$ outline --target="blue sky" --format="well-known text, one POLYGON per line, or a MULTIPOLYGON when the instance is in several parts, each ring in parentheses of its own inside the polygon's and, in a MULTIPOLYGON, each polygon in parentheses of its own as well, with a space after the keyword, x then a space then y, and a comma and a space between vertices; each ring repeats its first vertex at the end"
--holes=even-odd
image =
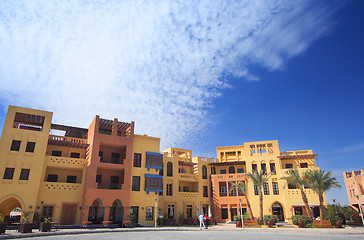
POLYGON ((364 1, 285 1, 195 1, 191 2, 149 1, 62 1, 0 1, 0 124, 2 128, 8 104, 54 111, 54 122, 87 127, 94 115, 98 114, 102 117, 136 122, 136 133, 162 137, 162 149, 171 146, 193 149, 195 155, 213 157, 217 146, 238 145, 246 141, 279 139, 281 151, 311 149, 318 154, 320 166, 323 170, 332 171, 342 184, 343 189, 330 191, 327 195, 329 203, 333 197, 341 204, 348 203, 342 176, 343 171, 363 169, 364 139, 364 129, 362 125, 364 114, 364 96, 363 92, 364 60, 364 1))

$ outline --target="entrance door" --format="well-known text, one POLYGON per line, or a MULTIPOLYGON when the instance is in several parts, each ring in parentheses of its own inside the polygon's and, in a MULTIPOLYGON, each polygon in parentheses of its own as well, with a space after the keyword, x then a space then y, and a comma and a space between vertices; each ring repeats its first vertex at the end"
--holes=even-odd
POLYGON ((62 208, 61 225, 71 225, 75 224, 75 220, 76 214, 77 204, 63 204, 62 208))
POLYGON ((237 208, 231 208, 231 221, 234 221, 234 216, 238 215, 237 214, 237 208))
POLYGON ((130 210, 131 216, 131 221, 134 223, 138 223, 139 207, 137 206, 132 206, 130 210))
POLYGON ((284 221, 284 215, 283 208, 281 204, 277 202, 275 202, 272 206, 272 214, 276 216, 277 216, 279 222, 280 221, 284 221))

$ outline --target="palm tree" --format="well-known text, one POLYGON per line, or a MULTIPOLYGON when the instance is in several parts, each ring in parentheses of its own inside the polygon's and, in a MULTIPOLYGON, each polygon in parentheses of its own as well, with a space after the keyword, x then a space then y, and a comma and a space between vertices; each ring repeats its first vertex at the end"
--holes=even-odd
POLYGON ((323 220, 326 214, 326 210, 323 204, 323 195, 324 193, 332 188, 341 188, 335 177, 330 177, 333 175, 330 171, 325 173, 325 171, 319 170, 311 170, 306 173, 306 177, 308 181, 307 185, 317 194, 319 198, 320 208, 320 219, 323 220))
POLYGON ((286 180, 290 183, 294 185, 299 188, 301 193, 302 199, 304 203, 307 215, 312 221, 313 218, 312 213, 310 210, 307 197, 304 191, 304 186, 307 185, 306 176, 305 172, 302 177, 297 169, 291 169, 286 172, 287 176, 282 177, 281 179, 286 180))
POLYGON ((260 211, 260 220, 263 221, 263 194, 262 190, 264 183, 266 183, 270 177, 271 175, 271 173, 267 174, 266 175, 262 169, 260 172, 256 171, 254 171, 251 173, 247 173, 247 177, 257 186, 259 193, 260 211))
MULTIPOLYGON (((240 181, 236 184, 234 183, 230 183, 234 186, 238 188, 238 189, 243 195, 246 199, 247 209, 250 216, 253 221, 254 219, 254 218, 251 207, 250 203, 247 197, 247 192, 246 183, 244 181, 240 181)), ((244 217, 242 216, 241 216, 242 218, 244 217)))

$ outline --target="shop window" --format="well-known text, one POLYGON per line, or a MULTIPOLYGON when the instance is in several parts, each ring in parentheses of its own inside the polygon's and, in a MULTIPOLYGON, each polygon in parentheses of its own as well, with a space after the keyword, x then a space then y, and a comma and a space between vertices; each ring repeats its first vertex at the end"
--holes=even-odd
POLYGON ((12 142, 11 149, 9 150, 14 151, 19 151, 21 143, 21 141, 13 140, 12 142))
POLYGON ((30 169, 21 169, 21 171, 20 175, 19 180, 28 180, 30 171, 30 169))
POLYGON ((154 214, 154 207, 146 207, 146 221, 151 221, 155 218, 153 218, 154 214))

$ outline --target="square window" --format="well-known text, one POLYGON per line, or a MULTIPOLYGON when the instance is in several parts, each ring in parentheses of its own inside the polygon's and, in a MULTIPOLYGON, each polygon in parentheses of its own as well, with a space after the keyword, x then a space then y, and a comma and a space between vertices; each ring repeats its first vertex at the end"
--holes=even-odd
POLYGON ((13 179, 14 172, 15 168, 6 168, 4 174, 3 179, 13 179))
POLYGON ((226 174, 226 169, 221 169, 220 172, 220 174, 226 174))
POLYGON ((19 180, 28 180, 30 171, 30 169, 21 169, 21 171, 20 175, 19 180))
POLYGON ((47 178, 47 182, 57 182, 58 178, 58 175, 54 174, 48 174, 47 178))
POLYGON ((26 149, 25 153, 26 152, 30 152, 33 153, 35 148, 35 142, 27 142, 26 149))
POLYGON ((238 168, 237 171, 237 173, 244 173, 244 169, 242 168, 238 168))
POLYGON ((62 155, 62 151, 58 151, 54 150, 52 152, 52 156, 57 156, 61 157, 62 155))
POLYGON ((21 141, 15 140, 12 141, 11 149, 9 150, 14 151, 19 151, 21 143, 21 141))
POLYGON ((293 168, 293 164, 285 164, 285 168, 288 169, 289 169, 293 168))
POLYGON ((76 183, 77 177, 78 176, 74 176, 68 175, 67 178, 67 183, 76 183))
POLYGON ((72 152, 71 153, 70 157, 73 158, 80 158, 80 153, 72 152))
POLYGON ((308 163, 300 163, 300 167, 303 168, 308 168, 308 163))

